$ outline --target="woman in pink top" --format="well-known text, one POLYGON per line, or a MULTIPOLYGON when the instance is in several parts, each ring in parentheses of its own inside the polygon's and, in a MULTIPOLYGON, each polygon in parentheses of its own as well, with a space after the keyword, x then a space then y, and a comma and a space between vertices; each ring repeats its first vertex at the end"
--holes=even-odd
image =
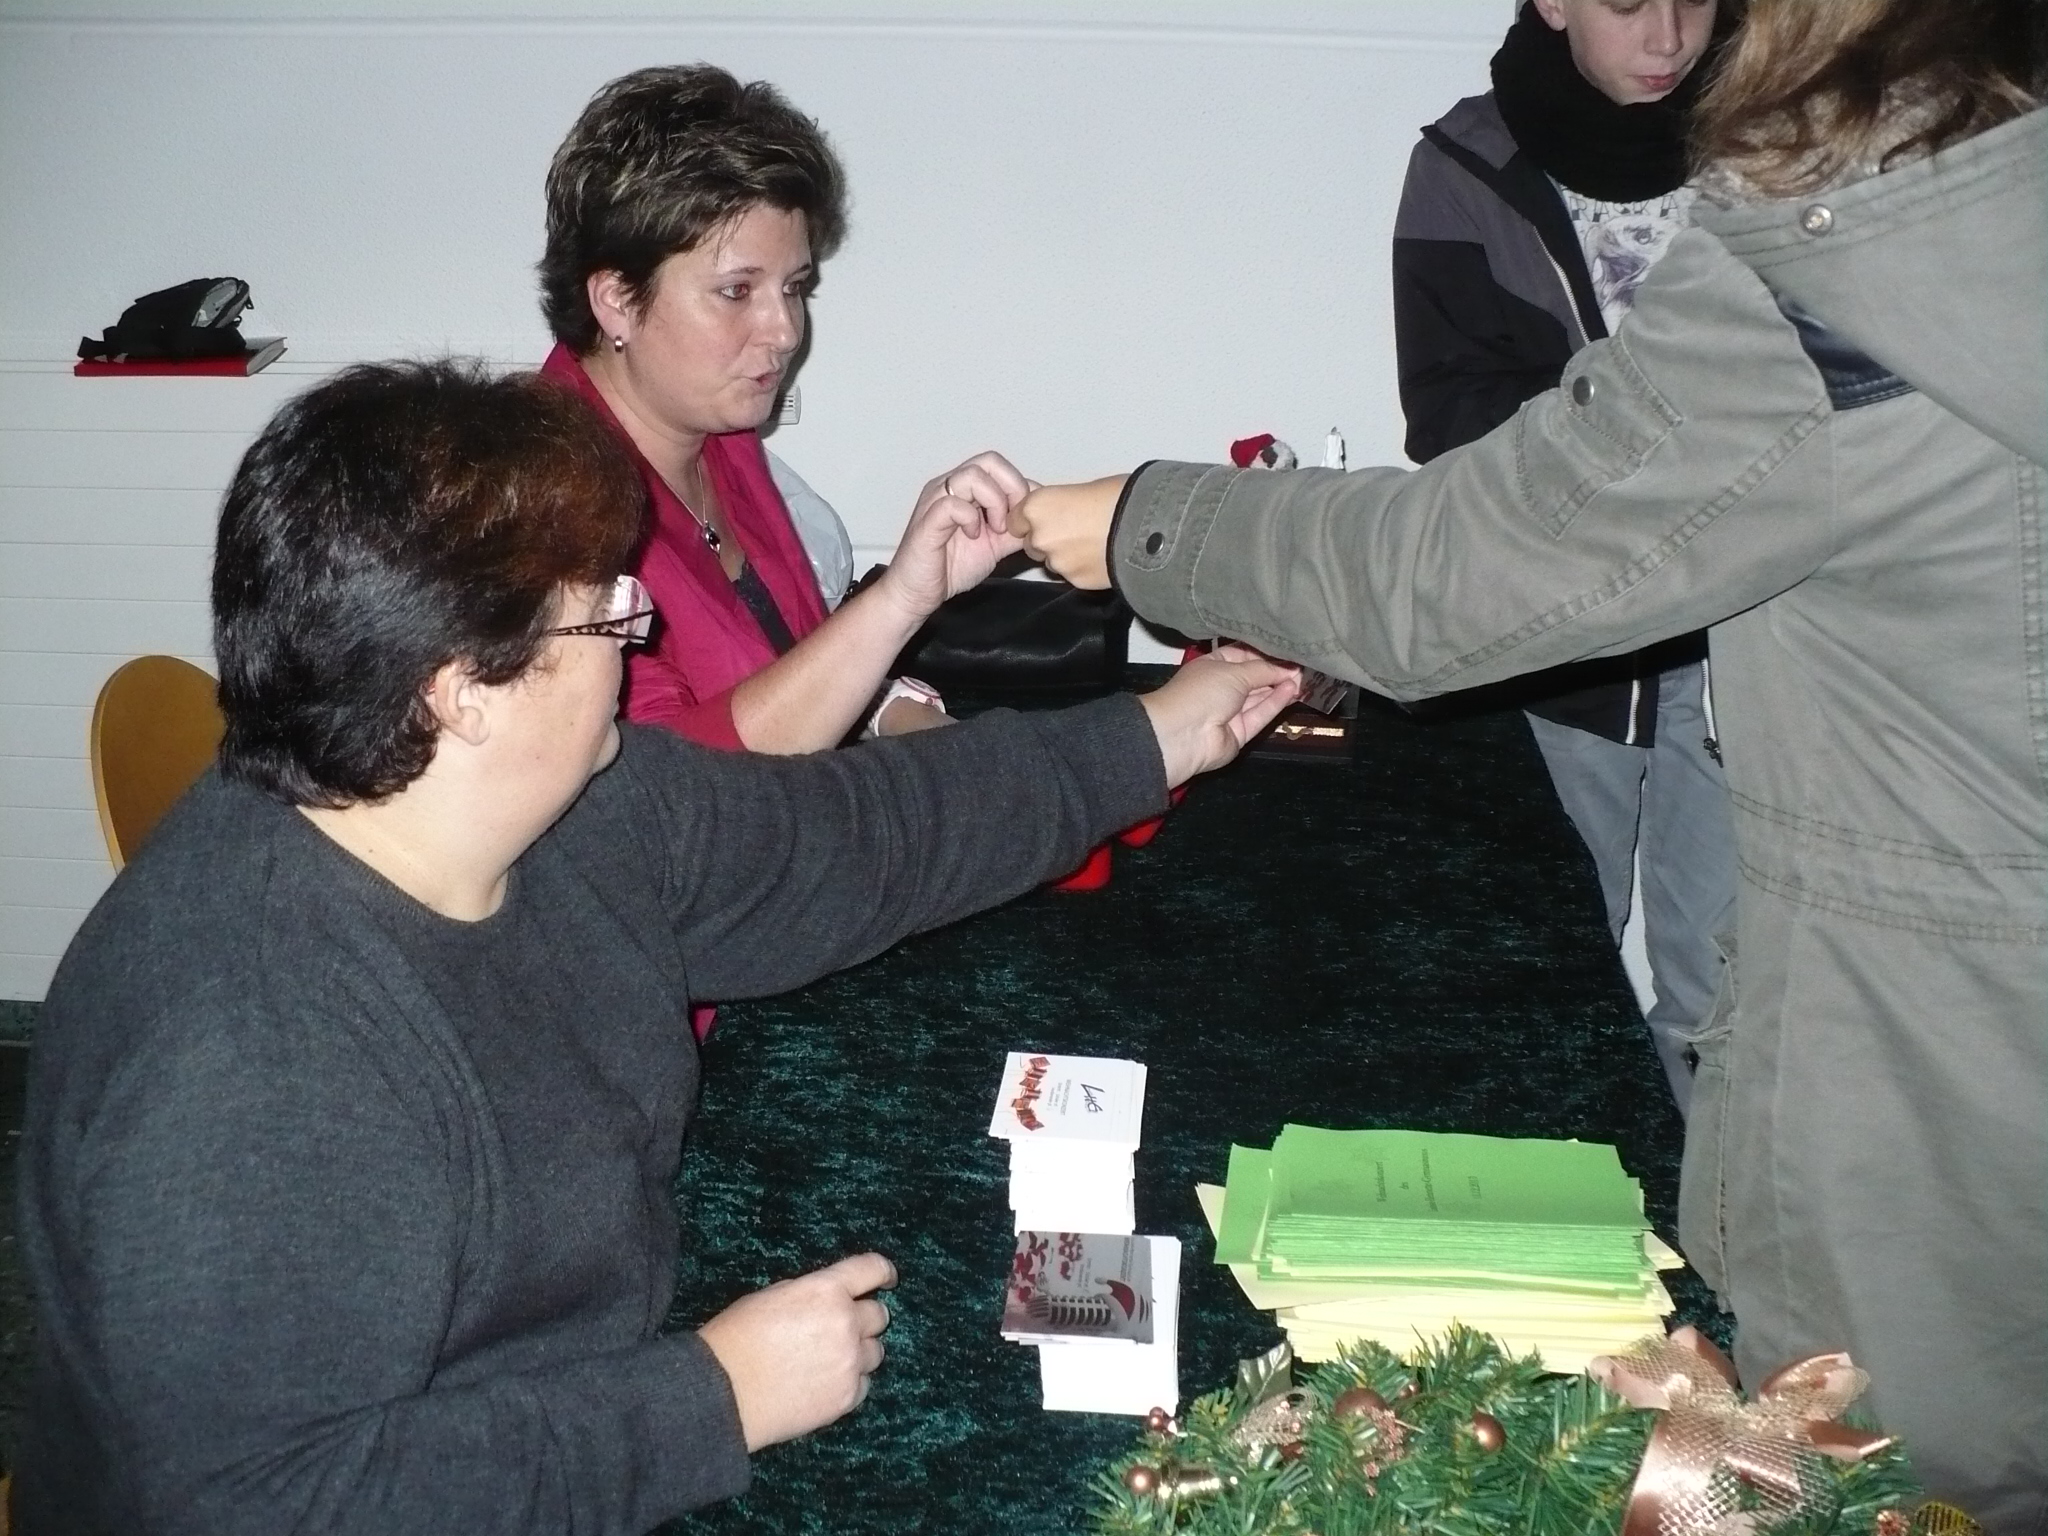
POLYGON ((650 533, 638 570, 660 613, 655 642, 630 661, 624 706, 629 719, 661 724, 709 746, 780 754, 830 748, 866 720, 883 735, 947 722, 935 696, 906 680, 884 687, 892 659, 942 600, 977 583, 1019 545, 1006 520, 1028 484, 999 454, 980 454, 925 485, 888 571, 829 615, 785 504, 770 478, 757 430, 768 419, 804 333, 815 257, 830 253, 845 231, 843 173, 819 130, 769 86, 702 65, 643 69, 611 82, 592 99, 557 152, 547 179, 547 246, 539 268, 546 316, 558 343, 542 369, 591 401, 632 448, 651 501, 650 533))

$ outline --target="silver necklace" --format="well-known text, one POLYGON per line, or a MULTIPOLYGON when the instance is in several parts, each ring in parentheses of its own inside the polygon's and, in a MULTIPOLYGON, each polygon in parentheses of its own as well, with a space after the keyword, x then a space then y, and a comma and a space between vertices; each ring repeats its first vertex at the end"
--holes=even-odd
MULTIPOLYGON (((699 514, 691 504, 692 498, 682 494, 678 488, 678 499, 692 519, 698 524, 703 541, 708 549, 716 555, 722 550, 722 538, 705 517, 699 514)), ((703 492, 706 482, 700 458, 693 467, 693 476, 698 486, 697 500, 704 500, 703 492)))

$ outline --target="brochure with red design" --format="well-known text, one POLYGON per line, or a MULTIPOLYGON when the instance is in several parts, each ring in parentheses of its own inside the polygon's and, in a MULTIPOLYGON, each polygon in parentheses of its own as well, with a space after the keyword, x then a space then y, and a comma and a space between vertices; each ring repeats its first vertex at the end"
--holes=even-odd
POLYGON ((1141 1134, 1146 1067, 1134 1061, 1013 1051, 1008 1055, 990 1126, 990 1135, 1008 1141, 1010 1162, 1009 1200, 1015 1229, 1129 1234, 1134 1231, 1133 1156, 1141 1134))
POLYGON ((1135 1061, 1010 1051, 988 1134, 1014 1144, 1068 1142, 1135 1150, 1140 1141, 1146 1068, 1135 1061))
POLYGON ((1147 1238, 1116 1234, 1027 1231, 1018 1233, 1004 1300, 1001 1328, 1004 1337, 1015 1342, 1061 1344, 1076 1342, 1150 1343, 1154 1337, 1150 1248, 1147 1238))
POLYGON ((1177 1319, 1182 1252, 1177 1238, 1153 1235, 1133 1239, 1148 1248, 1152 1291, 1152 1342, 1108 1346, 1073 1340, 1039 1345, 1042 1406, 1047 1410, 1144 1416, 1156 1407, 1174 1413, 1180 1402, 1177 1319))

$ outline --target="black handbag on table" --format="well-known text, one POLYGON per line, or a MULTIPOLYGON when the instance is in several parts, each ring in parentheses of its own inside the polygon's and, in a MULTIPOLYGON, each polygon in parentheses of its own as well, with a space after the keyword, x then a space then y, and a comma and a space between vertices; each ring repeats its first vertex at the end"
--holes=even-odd
MULTIPOLYGON (((945 602, 916 633, 895 660, 891 673, 916 677, 941 690, 1050 691, 1118 686, 1124 678, 1132 611, 1114 591, 1085 591, 1057 581, 995 576, 945 602)), ((861 580, 863 586, 883 568, 877 567, 861 580)))

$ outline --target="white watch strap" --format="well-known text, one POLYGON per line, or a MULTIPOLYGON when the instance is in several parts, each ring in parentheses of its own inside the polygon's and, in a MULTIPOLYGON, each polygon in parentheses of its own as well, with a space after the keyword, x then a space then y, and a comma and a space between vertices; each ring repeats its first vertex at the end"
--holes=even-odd
POLYGON ((936 689, 918 679, 909 677, 898 677, 891 679, 869 716, 863 731, 864 737, 871 738, 880 734, 880 717, 888 705, 898 699, 907 699, 944 711, 943 699, 936 689))

